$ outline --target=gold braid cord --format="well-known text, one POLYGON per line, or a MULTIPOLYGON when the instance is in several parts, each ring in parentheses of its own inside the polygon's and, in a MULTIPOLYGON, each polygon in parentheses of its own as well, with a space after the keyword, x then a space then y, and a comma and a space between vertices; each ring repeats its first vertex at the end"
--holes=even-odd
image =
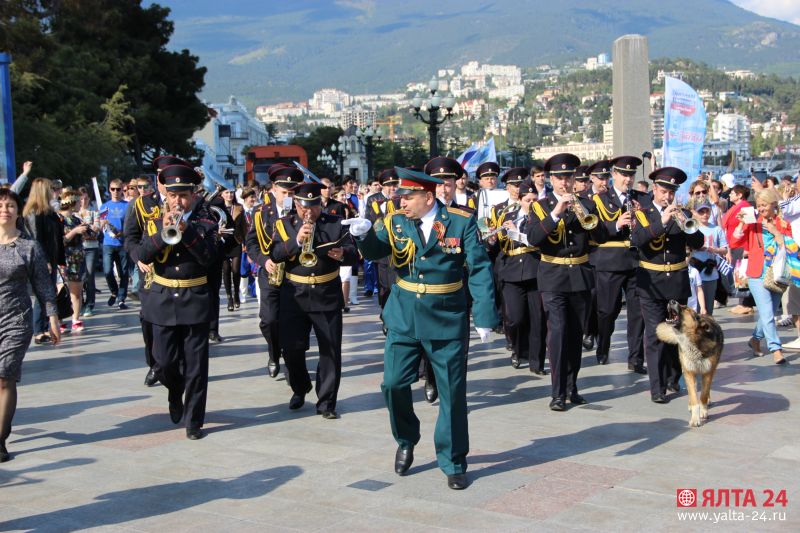
POLYGON ((608 210, 605 206, 602 200, 596 193, 593 197, 593 200, 598 210, 600 216, 603 221, 614 221, 618 219, 621 214, 622 210, 621 208, 613 212, 608 210))
MULTIPOLYGON (((547 236, 548 241, 554 244, 558 244, 562 239, 564 235, 565 231, 565 224, 563 218, 559 220, 556 229, 547 236)), ((537 216, 543 221, 548 215, 544 211, 541 206, 538 202, 531 203, 537 216)))
POLYGON ((268 255, 272 241, 271 236, 267 235, 262 222, 262 211, 259 209, 256 213, 254 219, 255 228, 260 250, 263 255, 268 255))
POLYGON ((415 252, 415 245, 412 239, 408 237, 402 238, 395 236, 391 224, 392 215, 388 214, 384 219, 383 223, 386 228, 389 242, 392 249, 391 267, 400 268, 413 263, 415 252))
MULTIPOLYGON (((157 231, 155 220, 161 217, 161 211, 158 205, 154 206, 150 211, 146 211, 144 207, 143 197, 139 196, 135 202, 136 213, 139 226, 142 232, 146 232, 148 236, 152 237, 157 231)), ((149 271, 145 273, 144 288, 149 289, 153 283, 154 275, 154 269, 151 262, 149 271)), ((163 255, 163 259, 159 259, 162 264, 165 261, 169 252, 169 247, 163 255)))

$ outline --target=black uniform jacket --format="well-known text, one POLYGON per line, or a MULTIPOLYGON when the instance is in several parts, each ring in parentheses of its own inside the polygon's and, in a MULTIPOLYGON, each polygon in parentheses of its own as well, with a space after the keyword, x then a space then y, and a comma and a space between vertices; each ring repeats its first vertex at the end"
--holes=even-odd
MULTIPOLYGON (((200 278, 208 275, 208 269, 213 260, 217 245, 216 235, 217 223, 207 217, 203 210, 192 210, 187 222, 180 242, 173 246, 167 245, 161 238, 162 224, 161 218, 153 219, 135 250, 136 257, 144 263, 152 263, 153 270, 156 275, 172 280, 187 280, 200 278)), ((158 325, 167 326, 208 322, 212 319, 210 291, 207 284, 184 288, 173 288, 154 282, 147 288, 146 281, 142 290, 147 291, 147 297, 142 300, 142 313, 145 320, 158 325)))
POLYGON ((281 302, 288 298, 294 300, 304 312, 331 311, 344 308, 344 303, 340 280, 338 274, 341 264, 353 264, 358 254, 352 238, 341 222, 342 218, 322 213, 315 224, 313 247, 318 263, 312 267, 304 267, 299 262, 301 247, 297 242, 297 235, 304 221, 292 213, 275 224, 276 231, 273 235, 273 244, 270 250, 270 258, 277 263, 286 263, 285 270, 286 274, 308 277, 312 275, 319 277, 336 274, 333 280, 322 283, 299 283, 286 278, 281 286, 281 302), (331 248, 343 247, 344 254, 341 262, 330 258, 327 253, 331 248))
MULTIPOLYGON (((526 228, 526 234, 530 245, 538 246, 542 259, 539 265, 537 279, 541 291, 573 292, 589 290, 594 286, 594 275, 586 257, 589 251, 589 240, 600 244, 607 241, 607 230, 605 225, 598 223, 595 229, 588 231, 583 228, 572 209, 563 214, 557 223, 550 214, 557 204, 555 194, 551 193, 545 198, 531 205, 532 210, 526 228)), ((579 200, 587 213, 597 214, 594 203, 584 200, 579 200)))
MULTIPOLYGON (((367 205, 365 212, 365 218, 371 221, 373 225, 379 220, 381 220, 387 215, 389 215, 401 209, 400 198, 391 199, 387 199, 383 193, 378 193, 370 196, 370 201, 367 205), (382 208, 385 203, 386 205, 382 208)), ((374 263, 388 265, 390 261, 389 256, 373 261, 374 263)))
POLYGON ((347 218, 349 208, 343 203, 333 199, 329 199, 327 203, 323 208, 324 212, 331 215, 335 215, 343 218, 347 218))
MULTIPOLYGON (((687 248, 696 249, 703 246, 704 240, 702 232, 698 231, 692 235, 684 233, 674 219, 670 219, 665 228, 661 221, 661 214, 652 204, 649 208, 638 211, 631 241, 638 249, 640 261, 657 265, 677 265, 687 260, 687 248)), ((666 272, 645 268, 640 264, 637 273, 637 286, 639 290, 644 290, 652 299, 685 301, 691 294, 689 283, 688 268, 684 267, 671 272, 666 272)), ((682 210, 688 219, 691 215, 690 211, 682 210)))
POLYGON ((125 237, 124 246, 125 250, 133 260, 135 262, 139 261, 138 252, 141 241, 148 231, 148 221, 161 218, 161 200, 158 191, 148 195, 144 195, 137 198, 129 204, 124 223, 124 230, 125 237))
MULTIPOLYGON (((617 220, 621 214, 627 212, 627 208, 612 187, 605 192, 596 194, 592 197, 592 201, 600 218, 600 223, 605 225, 608 235, 608 239, 605 243, 593 246, 590 256, 590 263, 594 266, 595 270, 602 271, 619 272, 632 270, 638 267, 638 256, 636 250, 630 246, 630 228, 627 226, 617 229, 617 220)), ((638 198, 633 194, 634 199, 638 198)))
POLYGON ((265 268, 266 262, 269 258, 269 253, 273 235, 275 222, 280 218, 276 200, 272 193, 268 193, 264 198, 264 202, 260 208, 255 209, 251 226, 246 238, 246 248, 248 257, 257 263, 259 267, 265 268))

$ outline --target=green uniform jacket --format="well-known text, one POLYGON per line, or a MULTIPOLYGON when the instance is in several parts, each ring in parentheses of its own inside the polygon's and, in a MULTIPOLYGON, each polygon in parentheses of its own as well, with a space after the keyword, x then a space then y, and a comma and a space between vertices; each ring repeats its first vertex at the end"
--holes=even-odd
MULTIPOLYGON (((463 280, 465 263, 467 267, 469 290, 473 299, 472 316, 476 327, 494 328, 498 322, 494 300, 494 285, 490 260, 481 242, 475 218, 469 212, 456 208, 446 208, 437 200, 438 210, 431 235, 423 248, 415 223, 402 214, 394 214, 378 220, 372 229, 360 239, 355 239, 364 258, 374 261, 391 255, 394 248, 401 250, 411 242, 414 248, 413 261, 403 266, 395 268, 398 278, 414 284, 422 283, 436 285, 454 283, 463 280), (437 227, 445 233, 437 237, 437 227)), ((423 340, 449 340, 463 338, 468 332, 469 322, 467 297, 464 289, 445 294, 418 293, 403 289, 395 284, 381 316, 387 329, 408 337, 423 340)))

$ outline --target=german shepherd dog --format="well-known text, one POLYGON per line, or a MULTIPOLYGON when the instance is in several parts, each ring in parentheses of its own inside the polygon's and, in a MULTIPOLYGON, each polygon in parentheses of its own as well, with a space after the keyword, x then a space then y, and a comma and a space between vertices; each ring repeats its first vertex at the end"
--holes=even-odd
POLYGON ((657 326, 656 335, 663 342, 678 346, 679 359, 686 382, 689 400, 689 410, 691 414, 689 425, 698 428, 708 416, 708 406, 712 381, 723 350, 724 336, 721 328, 711 316, 700 315, 690 308, 672 300, 667 304, 667 320, 657 326), (702 376, 702 384, 699 402, 697 396, 697 375, 702 376))

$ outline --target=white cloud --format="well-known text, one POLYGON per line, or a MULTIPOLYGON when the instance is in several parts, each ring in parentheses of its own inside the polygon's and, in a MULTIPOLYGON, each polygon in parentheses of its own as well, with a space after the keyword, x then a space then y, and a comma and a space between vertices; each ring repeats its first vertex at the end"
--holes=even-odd
MULTIPOLYGON (((228 64, 242 66, 267 57, 271 53, 269 47, 265 46, 257 49, 234 57, 228 61, 228 64)), ((285 50, 281 48, 273 51, 273 53, 283 53, 285 50)))
POLYGON ((800 25, 800 1, 796 0, 730 0, 735 4, 743 8, 763 16, 774 18, 800 25))
POLYGON ((362 23, 373 17, 375 10, 375 0, 336 0, 335 4, 345 7, 354 9, 362 12, 362 14, 357 16, 355 19, 362 23))

